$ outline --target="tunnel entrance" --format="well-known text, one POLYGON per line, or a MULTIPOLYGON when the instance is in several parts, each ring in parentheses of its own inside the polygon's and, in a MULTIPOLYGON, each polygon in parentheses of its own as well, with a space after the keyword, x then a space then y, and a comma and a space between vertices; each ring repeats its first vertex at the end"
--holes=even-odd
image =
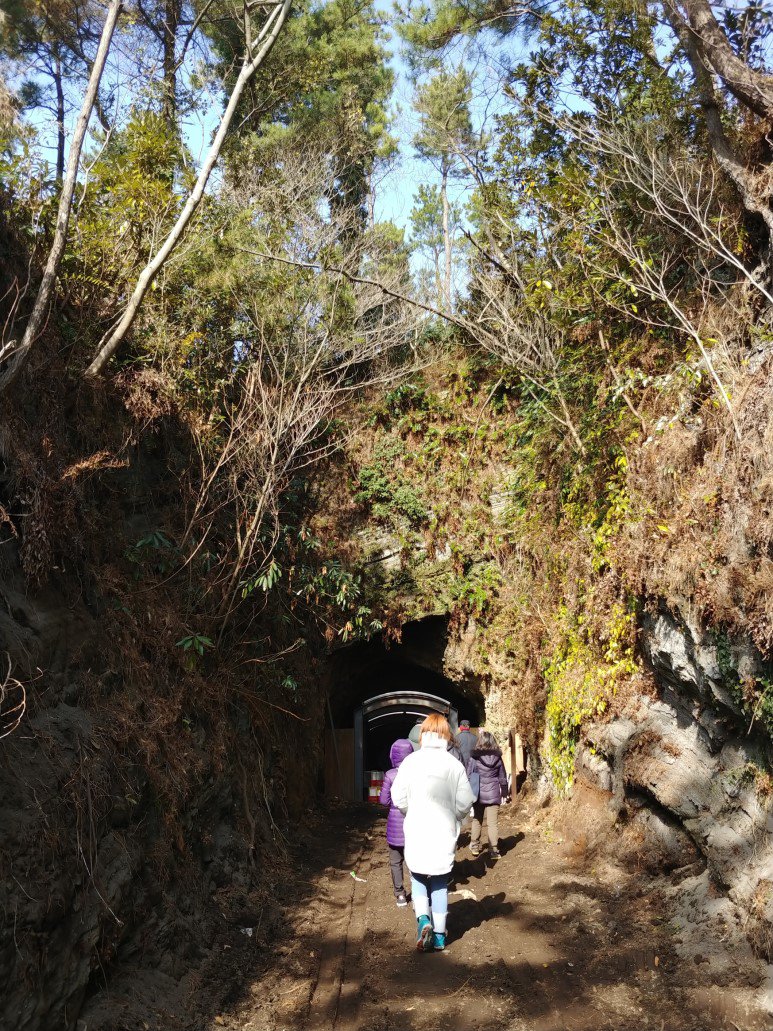
POLYGON ((412 727, 432 711, 447 715, 455 732, 460 719, 468 719, 474 727, 483 723, 485 709, 480 680, 476 677, 452 679, 443 671, 448 638, 447 617, 432 616, 405 625, 401 642, 388 647, 381 638, 340 648, 328 659, 328 726, 325 739, 325 794, 354 801, 367 800, 370 783, 390 767, 389 752, 394 741, 407 737, 412 727))

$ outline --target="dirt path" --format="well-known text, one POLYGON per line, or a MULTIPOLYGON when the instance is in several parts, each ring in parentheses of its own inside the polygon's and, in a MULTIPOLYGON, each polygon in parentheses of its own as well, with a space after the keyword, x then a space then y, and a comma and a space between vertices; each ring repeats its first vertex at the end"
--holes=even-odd
POLYGON ((664 891, 664 882, 596 858, 592 863, 539 811, 502 813, 503 856, 495 865, 460 848, 449 908, 449 945, 445 953, 421 954, 414 951, 414 914, 393 904, 382 817, 362 808, 332 812, 300 849, 306 878, 282 942, 268 966, 229 1011, 216 1015, 214 1026, 250 1031, 406 1031, 425 1029, 540 1031, 645 1031, 704 1031, 709 1028, 750 1029, 766 1026, 753 1018, 760 966, 749 957, 725 952, 707 936, 705 955, 687 950, 684 930, 664 891))

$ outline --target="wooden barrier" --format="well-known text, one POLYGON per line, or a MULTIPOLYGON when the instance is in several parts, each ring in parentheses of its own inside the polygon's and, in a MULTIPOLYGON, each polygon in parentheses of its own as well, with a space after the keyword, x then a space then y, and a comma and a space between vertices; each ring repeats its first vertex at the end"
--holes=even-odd
POLYGON ((326 797, 333 797, 348 801, 360 801, 355 792, 354 763, 354 729, 341 729, 334 731, 328 729, 325 733, 324 780, 326 797))

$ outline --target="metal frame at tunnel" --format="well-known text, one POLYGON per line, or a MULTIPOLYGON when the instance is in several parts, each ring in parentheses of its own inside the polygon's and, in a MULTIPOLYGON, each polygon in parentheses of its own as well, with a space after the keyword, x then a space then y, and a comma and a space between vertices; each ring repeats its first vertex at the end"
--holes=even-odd
POLYGON ((449 700, 433 694, 414 691, 392 691, 367 698, 354 712, 354 766, 355 790, 359 796, 358 801, 367 799, 368 784, 366 783, 364 763, 367 726, 381 719, 398 716, 425 716, 433 712, 438 712, 447 717, 454 731, 458 728, 457 709, 449 700))

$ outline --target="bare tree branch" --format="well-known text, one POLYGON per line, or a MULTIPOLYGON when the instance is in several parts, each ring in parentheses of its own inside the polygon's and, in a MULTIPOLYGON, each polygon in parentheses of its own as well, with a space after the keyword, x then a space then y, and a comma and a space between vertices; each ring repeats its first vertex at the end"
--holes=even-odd
POLYGON ((10 657, 6 655, 7 669, 4 677, 0 682, 0 740, 8 736, 18 728, 25 714, 27 701, 25 688, 23 684, 12 676, 12 666, 10 657))

